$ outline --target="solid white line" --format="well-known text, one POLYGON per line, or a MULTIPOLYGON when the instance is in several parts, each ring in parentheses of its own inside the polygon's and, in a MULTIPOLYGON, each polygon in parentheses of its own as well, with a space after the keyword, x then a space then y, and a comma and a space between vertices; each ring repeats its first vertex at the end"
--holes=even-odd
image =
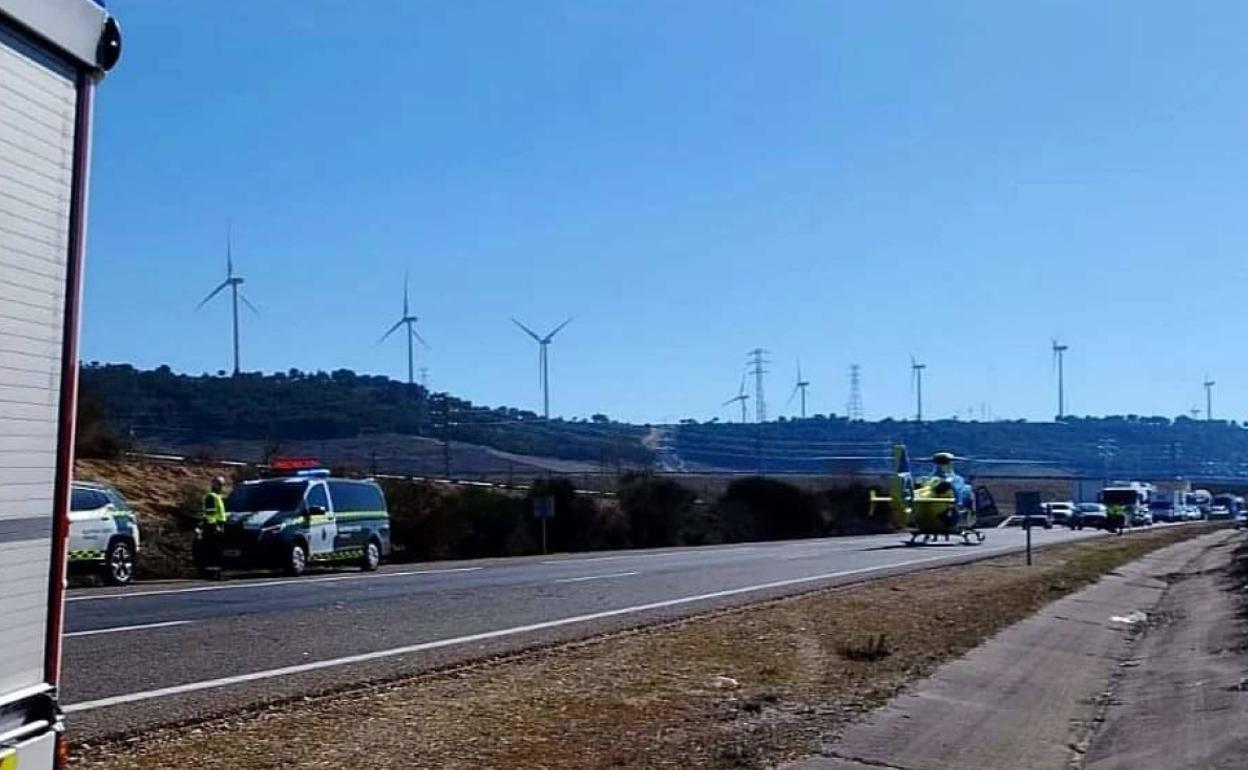
POLYGON ((638 575, 640 571, 633 571, 629 572, 623 572, 559 579, 552 581, 555 583, 571 583, 598 580, 617 578, 638 575))
MULTIPOLYGON (((950 555, 939 555, 896 563, 782 580, 694 595, 495 630, 352 655, 231 676, 124 694, 71 704, 64 707, 64 712, 73 713, 172 696, 371 661, 403 655, 529 633, 599 620, 779 588, 805 584, 835 578, 880 571, 918 564, 951 560, 950 555)), ((987 549, 979 553, 996 553, 1004 548, 987 549)))
POLYGON ((65 638, 115 633, 187 625, 193 621, 183 620, 178 621, 173 621, 97 629, 63 633, 65 638))
POLYGON ((455 568, 360 574, 297 578, 262 581, 252 581, 244 583, 228 583, 208 585, 185 588, 74 596, 67 597, 67 602, 131 598, 253 588, 264 588, 281 586, 368 579, 375 580, 388 578, 421 575, 482 571, 483 567, 455 568))

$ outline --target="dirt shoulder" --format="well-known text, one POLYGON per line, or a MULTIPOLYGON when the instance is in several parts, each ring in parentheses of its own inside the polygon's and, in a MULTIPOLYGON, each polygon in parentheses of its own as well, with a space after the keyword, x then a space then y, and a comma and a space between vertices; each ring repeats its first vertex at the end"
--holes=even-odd
POLYGON ((1152 550, 1210 530, 1206 527, 1181 527, 1044 549, 1029 569, 1018 555, 832 589, 457 669, 351 693, 304 700, 189 728, 162 731, 125 743, 75 746, 73 767, 144 768, 415 767, 476 768, 763 767, 818 751, 822 735, 888 700, 902 688, 1047 603, 1152 550))

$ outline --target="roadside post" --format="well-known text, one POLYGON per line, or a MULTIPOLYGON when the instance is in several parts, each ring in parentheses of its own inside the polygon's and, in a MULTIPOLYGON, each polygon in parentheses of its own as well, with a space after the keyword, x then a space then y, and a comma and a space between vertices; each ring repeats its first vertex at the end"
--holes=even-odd
POLYGON ((540 521, 541 533, 542 555, 547 554, 547 520, 555 517, 555 498, 552 496, 542 496, 534 499, 533 503, 534 509, 534 516, 540 521))
POLYGON ((1041 502, 1041 494, 1036 491, 1021 491, 1015 493, 1015 514, 1023 517, 1023 527, 1025 531, 1025 539, 1026 563, 1029 567, 1033 564, 1031 526, 1032 516, 1044 514, 1041 502))

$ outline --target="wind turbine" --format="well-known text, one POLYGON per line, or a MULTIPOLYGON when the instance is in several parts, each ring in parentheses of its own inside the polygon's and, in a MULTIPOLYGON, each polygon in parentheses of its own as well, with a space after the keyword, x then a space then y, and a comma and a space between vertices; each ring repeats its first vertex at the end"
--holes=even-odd
POLYGON ((1205 416, 1207 421, 1212 420, 1212 390, 1216 383, 1206 375, 1205 381, 1203 383, 1206 393, 1206 405, 1205 416))
POLYGON ((917 407, 916 418, 917 422, 921 423, 923 418, 922 381, 923 371, 926 367, 926 364, 918 363, 913 355, 911 355, 911 374, 912 372, 911 384, 916 393, 916 401, 917 407))
POLYGON ((1069 346, 1065 344, 1060 344, 1057 338, 1051 338, 1051 347, 1053 355, 1053 361, 1057 371, 1058 381, 1058 410, 1057 417, 1058 421, 1062 420, 1065 414, 1064 407, 1064 353, 1068 350, 1069 346))
POLYGON ((422 346, 428 348, 427 344, 415 329, 418 317, 411 315, 409 308, 408 283, 408 277, 405 272, 403 300, 403 310, 401 318, 383 334, 378 343, 384 342, 390 335, 402 326, 407 326, 407 358, 408 382, 409 386, 414 385, 413 348, 413 338, 420 342, 422 346))
POLYGON ((556 334, 566 326, 572 320, 570 316, 543 337, 539 335, 513 317, 512 321, 539 344, 540 385, 543 398, 543 415, 545 419, 549 419, 549 387, 548 364, 548 347, 556 334))
POLYGON ((786 403, 791 403, 794 397, 800 392, 800 412, 801 418, 806 419, 806 390, 811 382, 803 380, 800 365, 800 358, 797 362, 795 387, 786 403))
POLYGON ((196 307, 196 312, 227 287, 231 290, 232 309, 233 353, 233 373, 236 377, 240 372, 240 345, 238 304, 240 300, 254 313, 258 316, 259 312, 256 308, 241 292, 239 287, 244 283, 245 278, 235 275, 232 260, 232 226, 227 226, 227 275, 224 281, 208 294, 196 307))
POLYGON ((728 406, 738 401, 741 406, 741 422, 744 424, 747 420, 747 402, 750 397, 745 390, 745 383, 746 371, 743 369, 738 394, 724 402, 722 406, 728 406))

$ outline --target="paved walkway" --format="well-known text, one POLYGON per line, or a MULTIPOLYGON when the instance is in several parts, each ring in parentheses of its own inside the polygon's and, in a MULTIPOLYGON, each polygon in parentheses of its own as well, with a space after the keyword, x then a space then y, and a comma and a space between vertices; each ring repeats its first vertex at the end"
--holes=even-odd
POLYGON ((1091 586, 1054 602, 1036 615, 1009 628, 959 660, 948 663, 913 691, 898 697, 825 747, 822 755, 788 765, 786 770, 1046 770, 1077 768, 1092 770, 1248 767, 1248 693, 1239 689, 1248 659, 1242 650, 1243 620, 1237 617, 1237 596, 1227 589, 1225 567, 1240 538, 1228 529, 1168 547, 1125 566, 1091 586))

